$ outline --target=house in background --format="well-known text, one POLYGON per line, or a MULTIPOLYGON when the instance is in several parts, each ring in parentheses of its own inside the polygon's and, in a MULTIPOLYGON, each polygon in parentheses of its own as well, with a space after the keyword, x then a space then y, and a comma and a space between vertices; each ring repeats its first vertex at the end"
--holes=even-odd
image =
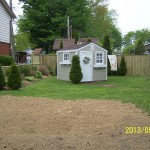
MULTIPOLYGON (((67 48, 69 46, 73 46, 75 43, 75 39, 55 39, 53 46, 53 50, 56 51, 60 49, 60 48, 61 40, 63 44, 63 48, 67 48)), ((90 39, 90 42, 97 44, 99 44, 99 40, 97 38, 79 38, 78 42, 77 40, 77 46, 78 44, 87 43, 89 39, 90 39)))
POLYGON ((88 42, 80 44, 76 45, 76 44, 70 46, 66 48, 61 49, 57 51, 57 79, 70 81, 69 76, 71 68, 72 58, 74 55, 78 55, 80 58, 80 63, 83 75, 83 78, 81 82, 85 82, 103 80, 107 80, 107 50, 106 50, 103 48, 94 43, 86 43, 88 42))
POLYGON ((150 54, 150 43, 149 43, 144 46, 145 50, 144 54, 150 54))
POLYGON ((12 19, 16 18, 15 14, 13 12, 6 1, 4 0, 0 0, 0 55, 10 55, 11 43, 10 45, 11 41, 10 43, 11 39, 10 41, 11 35, 10 37, 11 33, 11 19, 14 18, 12 19))
POLYGON ((60 48, 61 40, 63 44, 63 48, 66 48, 67 47, 75 44, 75 39, 55 39, 53 46, 53 50, 56 51, 60 49, 60 48))

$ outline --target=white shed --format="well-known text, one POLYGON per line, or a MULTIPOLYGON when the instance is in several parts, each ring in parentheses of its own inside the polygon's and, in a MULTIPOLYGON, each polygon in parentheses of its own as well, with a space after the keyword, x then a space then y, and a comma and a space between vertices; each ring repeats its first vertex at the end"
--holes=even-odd
POLYGON ((57 53, 57 79, 70 81, 69 80, 69 76, 71 67, 72 58, 74 55, 78 55, 80 58, 80 63, 82 71, 83 77, 84 78, 80 81, 82 82, 86 82, 103 80, 107 80, 107 50, 93 43, 84 43, 79 45, 74 45, 67 48, 58 50, 57 53))

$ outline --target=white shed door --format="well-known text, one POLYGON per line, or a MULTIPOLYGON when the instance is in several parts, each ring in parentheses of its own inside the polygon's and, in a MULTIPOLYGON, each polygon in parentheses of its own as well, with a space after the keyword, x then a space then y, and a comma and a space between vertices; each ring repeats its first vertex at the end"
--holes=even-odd
POLYGON ((92 52, 90 51, 81 51, 80 54, 80 63, 83 75, 83 77, 81 81, 81 82, 92 81, 93 70, 92 63, 93 65, 92 52), (87 60, 87 58, 91 60, 84 62, 84 60, 87 60))

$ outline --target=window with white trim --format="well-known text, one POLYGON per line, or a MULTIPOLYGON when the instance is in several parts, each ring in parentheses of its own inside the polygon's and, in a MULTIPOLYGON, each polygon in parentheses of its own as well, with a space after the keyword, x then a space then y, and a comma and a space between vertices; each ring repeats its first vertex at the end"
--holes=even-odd
POLYGON ((69 62, 70 58, 70 57, 69 53, 64 53, 63 56, 63 61, 68 62, 69 62))
POLYGON ((102 52, 96 52, 95 55, 95 62, 97 65, 100 64, 104 64, 104 53, 102 52))

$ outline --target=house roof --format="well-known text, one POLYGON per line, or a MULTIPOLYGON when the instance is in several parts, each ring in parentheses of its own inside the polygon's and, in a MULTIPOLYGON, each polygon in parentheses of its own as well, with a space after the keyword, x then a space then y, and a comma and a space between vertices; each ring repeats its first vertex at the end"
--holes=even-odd
POLYGON ((78 44, 74 44, 64 48, 57 50, 60 51, 71 50, 75 50, 80 48, 89 44, 89 42, 84 42, 86 43, 78 44))
POLYGON ((144 46, 145 50, 150 52, 150 44, 148 44, 144 46))
POLYGON ((39 53, 40 55, 43 50, 42 48, 41 48, 36 48, 33 52, 33 54, 38 55, 39 53))
MULTIPOLYGON (((91 42, 97 44, 99 44, 99 40, 96 38, 90 38, 91 42)), ((81 43, 89 41, 88 40, 88 38, 80 38, 78 42, 82 42, 81 43)))
POLYGON ((16 18, 16 16, 8 4, 5 0, 0 0, 0 1, 8 13, 12 18, 16 18))
POLYGON ((56 39, 54 42, 53 49, 56 50, 60 49, 60 45, 61 41, 62 40, 63 44, 64 49, 65 48, 71 45, 74 45, 75 41, 75 39, 60 39, 56 39))

